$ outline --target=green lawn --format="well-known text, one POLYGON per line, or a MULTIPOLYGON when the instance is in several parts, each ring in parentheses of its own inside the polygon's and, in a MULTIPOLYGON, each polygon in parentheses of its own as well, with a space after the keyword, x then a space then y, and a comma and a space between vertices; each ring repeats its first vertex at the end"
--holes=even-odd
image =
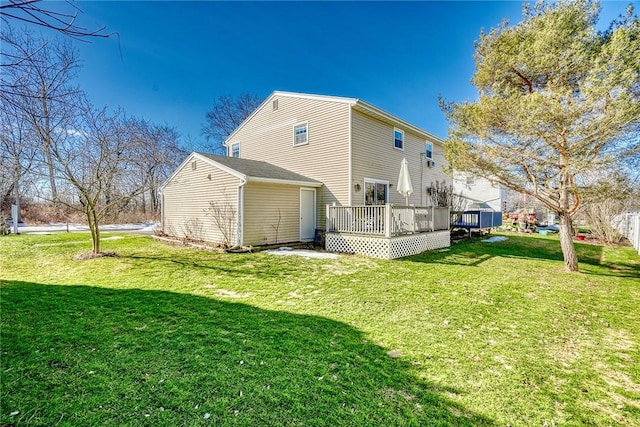
POLYGON ((104 235, 103 249, 117 252, 117 256, 74 262, 73 256, 90 248, 88 234, 0 237, 1 321, 1 425, 157 425, 266 426, 539 425, 640 425, 640 258, 632 248, 610 248, 578 243, 581 273, 565 273, 557 236, 509 236, 507 241, 489 244, 477 240, 461 243, 444 252, 433 252, 390 262, 346 255, 337 260, 309 260, 265 254, 219 254, 164 244, 139 235, 104 235))

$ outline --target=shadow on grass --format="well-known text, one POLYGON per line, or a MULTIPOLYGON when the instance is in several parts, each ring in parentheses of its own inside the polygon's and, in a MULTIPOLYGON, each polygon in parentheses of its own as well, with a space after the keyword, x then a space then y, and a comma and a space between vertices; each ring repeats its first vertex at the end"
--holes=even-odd
POLYGON ((347 325, 325 318, 264 310, 246 305, 163 291, 117 290, 84 286, 62 286, 6 281, 2 285, 2 383, 0 424, 52 425, 58 423, 70 425, 363 425, 493 425, 491 420, 469 412, 443 395, 457 392, 421 382, 412 375, 412 367, 402 360, 389 356, 385 349, 373 344, 359 331, 347 325))
POLYGON ((146 269, 153 268, 163 269, 168 265, 177 266, 191 270, 200 270, 212 273, 221 273, 231 277, 243 277, 250 276, 256 278, 264 278, 285 277, 297 273, 296 261, 301 261, 301 259, 293 260, 288 263, 272 262, 267 259, 262 260, 256 259, 255 254, 229 254, 211 253, 194 250, 189 253, 181 255, 174 253, 170 256, 150 255, 141 255, 137 254, 127 255, 117 254, 118 259, 132 262, 146 269))
MULTIPOLYGON (((547 260, 563 262, 563 255, 558 239, 551 237, 525 236, 516 236, 508 235, 508 240, 497 242, 482 242, 482 238, 476 238, 458 243, 445 252, 432 251, 404 258, 406 261, 460 265, 477 266, 494 257, 536 260, 547 260)), ((602 259, 604 247, 588 244, 576 243, 575 246, 580 263, 600 267, 607 267, 612 269, 611 275, 622 277, 637 277, 640 272, 640 265, 603 262, 602 259)), ((600 269, 587 271, 588 274, 609 275, 600 269)))
MULTIPOLYGON (((508 239, 504 241, 490 243, 482 242, 483 238, 476 238, 460 242, 451 247, 449 251, 442 252, 432 251, 404 258, 406 261, 455 265, 478 266, 493 257, 557 261, 563 264, 563 256, 559 241, 555 236, 545 237, 537 236, 507 235, 508 239)), ((619 259, 611 260, 603 259, 605 247, 592 244, 574 242, 579 261, 582 265, 581 270, 584 274, 620 277, 640 277, 640 262, 628 259, 619 259)))

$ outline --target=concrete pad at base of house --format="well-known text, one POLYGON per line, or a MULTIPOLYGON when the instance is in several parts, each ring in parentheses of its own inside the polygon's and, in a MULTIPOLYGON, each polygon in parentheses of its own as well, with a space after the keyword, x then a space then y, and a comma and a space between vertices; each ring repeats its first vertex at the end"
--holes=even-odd
POLYGON ((304 249, 295 249, 288 247, 283 247, 276 249, 263 251, 266 253, 283 256, 302 256, 308 259, 312 258, 317 259, 337 259, 341 256, 339 254, 316 251, 304 249))

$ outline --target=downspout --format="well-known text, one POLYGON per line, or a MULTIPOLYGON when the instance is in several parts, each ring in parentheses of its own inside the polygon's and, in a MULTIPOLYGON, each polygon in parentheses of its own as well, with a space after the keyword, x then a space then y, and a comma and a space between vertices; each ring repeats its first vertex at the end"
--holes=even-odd
POLYGON ((349 129, 348 134, 348 206, 352 206, 352 185, 353 187, 352 178, 352 135, 353 131, 352 124, 352 105, 349 105, 349 109, 348 126, 349 129))
POLYGON ((244 198, 244 186, 248 180, 245 175, 240 181, 238 188, 238 200, 237 204, 238 208, 237 223, 237 229, 236 246, 241 247, 243 246, 243 236, 244 198))
POLYGON ((426 155, 426 151, 425 153, 420 153, 420 199, 421 197, 420 203, 420 207, 425 206, 424 199, 426 189, 423 184, 424 167, 423 162, 424 156, 426 155))

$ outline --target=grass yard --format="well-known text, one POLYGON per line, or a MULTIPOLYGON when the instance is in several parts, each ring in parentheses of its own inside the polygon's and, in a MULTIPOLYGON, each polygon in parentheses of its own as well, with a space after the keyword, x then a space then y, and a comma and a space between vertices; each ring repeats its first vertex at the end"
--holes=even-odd
POLYGON ((452 425, 467 426, 640 425, 640 258, 632 248, 612 248, 578 244, 581 273, 565 273, 557 237, 508 235, 508 241, 488 244, 477 240, 458 244, 446 252, 433 252, 390 262, 346 255, 337 260, 309 260, 265 254, 219 254, 167 245, 139 235, 105 235, 103 249, 117 252, 117 256, 74 262, 73 256, 91 247, 88 234, 8 236, 0 239, 1 319, 1 425, 66 425, 357 426, 452 425))

